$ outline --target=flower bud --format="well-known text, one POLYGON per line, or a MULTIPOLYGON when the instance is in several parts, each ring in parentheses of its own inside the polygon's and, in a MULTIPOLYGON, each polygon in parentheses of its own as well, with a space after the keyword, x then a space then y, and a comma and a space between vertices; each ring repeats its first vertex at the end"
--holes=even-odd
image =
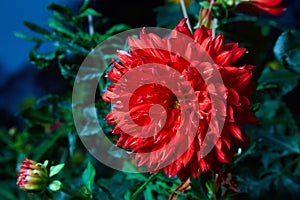
POLYGON ((43 164, 35 162, 26 158, 22 161, 18 175, 17 184, 19 187, 21 189, 28 192, 33 192, 33 193, 42 191, 45 188, 48 181, 48 173, 46 168, 43 164))
POLYGON ((209 8, 205 8, 203 6, 200 10, 199 19, 199 25, 201 26, 203 25, 208 28, 211 28, 212 22, 212 18, 211 7, 209 8))

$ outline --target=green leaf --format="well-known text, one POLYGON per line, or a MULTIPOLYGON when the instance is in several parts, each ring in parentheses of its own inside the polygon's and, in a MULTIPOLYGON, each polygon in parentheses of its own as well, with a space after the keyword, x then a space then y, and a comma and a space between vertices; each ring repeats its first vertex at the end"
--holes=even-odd
POLYGON ((200 6, 204 8, 208 8, 207 9, 210 7, 210 3, 207 1, 202 1, 198 3, 200 4, 200 6))
POLYGON ((51 177, 57 174, 63 169, 65 164, 57 164, 59 165, 51 166, 50 169, 49 177, 51 177))
POLYGON ((39 53, 34 49, 32 49, 29 54, 30 61, 40 69, 44 68, 49 66, 51 62, 55 59, 56 55, 56 53, 55 51, 47 53, 39 53))
POLYGON ((58 133, 52 135, 51 139, 44 140, 36 147, 35 148, 34 154, 33 156, 33 160, 40 160, 49 149, 54 146, 57 141, 60 137, 64 136, 68 130, 65 130, 61 129, 56 132, 58 133))
POLYGON ((88 8, 81 13, 80 14, 78 17, 80 18, 90 16, 95 16, 100 17, 103 15, 92 8, 88 8))
POLYGON ((47 168, 49 161, 47 160, 45 160, 43 164, 45 168, 47 168))
POLYGON ((74 37, 76 37, 76 34, 71 30, 65 26, 60 22, 54 19, 50 18, 48 21, 48 23, 49 27, 53 28, 56 31, 60 33, 64 34, 73 38, 74 37))
POLYGON ((84 2, 80 9, 80 13, 81 13, 85 10, 86 10, 89 5, 90 1, 91 0, 84 0, 84 2))
POLYGON ((71 66, 70 66, 66 64, 62 64, 60 60, 59 61, 59 66, 61 73, 62 76, 66 79, 70 78, 75 79, 76 75, 76 73, 79 67, 75 65, 71 66))
POLYGON ((113 199, 110 194, 105 193, 108 192, 104 190, 100 187, 97 187, 95 190, 95 196, 93 197, 94 199, 107 200, 111 200, 113 199))
POLYGON ((49 188, 50 190, 55 192, 58 191, 63 188, 63 184, 58 180, 56 180, 52 181, 49 185, 49 188))
POLYGON ((14 35, 19 38, 33 42, 35 42, 39 43, 45 40, 40 38, 39 38, 28 35, 18 32, 14 32, 14 35))
POLYGON ((275 145, 280 145, 292 153, 300 154, 299 141, 297 141, 297 139, 300 140, 297 138, 288 137, 286 136, 284 137, 280 139, 281 138, 277 138, 269 136, 264 136, 267 138, 271 141, 274 142, 275 145))
POLYGON ((143 193, 144 199, 145 200, 151 200, 155 199, 152 193, 152 191, 148 186, 143 193))
POLYGON ((281 34, 277 40, 275 45, 274 48, 274 53, 277 59, 281 62, 286 65, 287 68, 297 72, 300 73, 300 60, 299 62, 300 56, 300 30, 291 30, 281 34))
MULTIPOLYGON (((140 184, 141 182, 136 179, 134 180, 126 180, 125 178, 129 174, 125 173, 121 173, 117 172, 112 177, 106 178, 102 178, 98 179, 97 184, 102 188, 109 193, 112 198, 110 199, 124 199, 124 196, 132 193, 130 191, 129 194, 126 194, 128 190, 128 189, 133 187, 136 188, 136 185, 140 184)), ((126 198, 129 199, 130 199, 130 197, 126 198)))
POLYGON ((130 29, 131 29, 131 26, 124 24, 115 24, 117 25, 113 25, 109 30, 107 30, 105 34, 108 35, 114 35, 112 34, 116 33, 130 29))
POLYGON ((285 95, 296 87, 300 78, 300 75, 292 72, 286 69, 284 69, 272 70, 272 69, 268 67, 266 68, 265 68, 260 77, 258 81, 259 85, 258 86, 258 90, 271 88, 270 87, 270 86, 274 87, 274 84, 280 89, 283 95, 285 95))
POLYGON ((87 190, 88 195, 92 196, 92 192, 94 180, 96 173, 95 169, 91 163, 88 163, 88 164, 82 175, 82 178, 83 184, 87 190))
POLYGON ((275 118, 278 111, 280 107, 280 105, 279 101, 275 100, 270 100, 262 103, 261 108, 256 114, 259 119, 262 120, 270 121, 275 118))
POLYGON ((278 191, 278 195, 275 197, 278 199, 294 199, 295 196, 299 196, 300 186, 299 187, 299 182, 296 177, 285 175, 281 175, 283 176, 276 177, 276 178, 273 183, 275 187, 275 190, 278 191))
POLYGON ((213 199, 214 193, 213 195, 214 185, 214 181, 212 180, 208 180, 210 181, 206 181, 205 186, 208 191, 208 194, 211 199, 213 199))
POLYGON ((297 68, 300 68, 300 46, 299 48, 293 49, 287 52, 286 55, 286 61, 291 67, 296 69, 298 73, 300 69, 297 68))
POLYGON ((26 21, 23 23, 30 29, 35 32, 42 33, 40 34, 46 35, 50 35, 51 33, 50 31, 46 30, 46 29, 39 26, 33 23, 26 21))
MULTIPOLYGON (((78 39, 76 34, 76 38, 68 38, 62 35, 56 34, 54 34, 50 36, 51 41, 55 41, 55 43, 53 44, 56 48, 56 51, 60 52, 64 52, 67 54, 74 54, 78 56, 87 56, 90 52, 90 50, 88 50, 84 47, 82 43, 86 43, 86 41, 80 41, 79 38, 78 39), (76 43, 73 41, 76 40, 76 43)), ((60 54, 59 57, 61 59, 66 55, 64 54, 60 54)))
POLYGON ((30 123, 45 124, 50 124, 54 122, 54 120, 52 114, 53 109, 51 105, 46 105, 39 108, 31 107, 24 110, 20 113, 21 116, 26 119, 30 121, 30 123))
POLYGON ((208 196, 208 192, 205 185, 206 181, 210 180, 211 179, 207 177, 207 174, 203 173, 202 173, 195 178, 191 177, 191 183, 192 192, 199 198, 197 199, 209 200, 208 196))
POLYGON ((54 3, 50 4, 47 8, 50 10, 57 11, 57 12, 65 15, 69 18, 71 18, 73 15, 72 9, 71 11, 68 7, 64 6, 54 3))
POLYGON ((124 200, 131 200, 130 196, 131 198, 131 192, 130 191, 126 191, 124 195, 124 200))

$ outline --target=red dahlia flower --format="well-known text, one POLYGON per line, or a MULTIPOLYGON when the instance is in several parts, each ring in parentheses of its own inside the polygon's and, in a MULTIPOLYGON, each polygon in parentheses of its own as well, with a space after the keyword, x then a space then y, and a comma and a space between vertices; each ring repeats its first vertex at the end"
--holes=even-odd
POLYGON ((286 9, 286 8, 280 5, 282 1, 283 0, 240 0, 240 4, 237 7, 243 10, 257 13, 262 12, 266 12, 273 15, 279 15, 283 13, 286 9))
POLYGON ((18 175, 17 183, 20 188, 25 191, 30 192, 39 192, 43 190, 46 186, 48 179, 48 175, 47 170, 43 164, 35 162, 26 158, 22 161, 18 175))
POLYGON ((117 124, 112 133, 120 135, 116 145, 123 148, 132 150, 139 166, 146 165, 152 173, 164 167, 164 172, 170 176, 178 175, 181 180, 185 180, 191 175, 195 177, 202 171, 218 171, 222 163, 228 163, 232 161, 234 153, 232 146, 245 146, 248 141, 247 135, 240 129, 239 125, 254 123, 257 119, 249 109, 250 105, 249 97, 256 89, 251 79, 253 66, 246 64, 238 68, 232 65, 246 52, 246 48, 240 48, 237 43, 224 43, 224 37, 221 33, 212 38, 212 31, 203 26, 197 29, 193 35, 190 31, 184 18, 176 27, 168 38, 161 38, 154 34, 147 34, 143 30, 140 34, 140 39, 132 38, 127 41, 131 50, 130 52, 119 51, 117 56, 121 63, 113 61, 113 69, 107 73, 108 78, 117 84, 111 84, 101 98, 116 105, 106 118, 108 124, 117 124), (150 83, 144 84, 132 92, 126 92, 127 88, 132 88, 130 81, 136 83, 146 81, 153 74, 159 81, 174 83, 175 87, 175 92, 157 83, 150 83), (158 110, 152 112, 152 117, 157 119, 161 115, 167 116, 164 124, 161 120, 155 121, 158 126, 151 125, 150 108, 158 104, 164 107, 164 111, 158 110), (217 99, 218 109, 214 109, 212 100, 219 91, 223 91, 228 104, 220 103, 217 99), (205 142, 205 138, 216 138, 216 143, 210 152, 206 156, 201 156, 201 148, 209 147, 209 142, 205 142), (180 83, 175 81, 174 77, 177 72, 181 77, 187 81, 192 90, 180 90, 180 83), (187 104, 184 109, 183 101, 191 96, 191 92, 197 97, 194 103, 199 107, 196 109, 187 104), (203 48, 205 52, 191 46, 179 35, 181 34, 203 48), (218 73, 224 83, 209 84, 209 80, 213 79, 218 73), (217 121, 210 120, 217 116, 225 122, 223 129, 217 125, 217 121), (137 68, 144 69, 132 77, 125 77, 137 68), (128 109, 129 115, 123 109, 126 105, 124 98, 130 96, 128 109), (145 67, 148 64, 158 63, 160 67, 153 69, 145 67), (203 61, 205 54, 209 55, 214 63, 203 61), (139 125, 140 130, 130 124, 128 117, 139 125), (186 145, 182 154, 177 153, 186 145), (200 121, 195 120, 195 116, 200 116, 200 121), (221 132, 220 137, 216 137, 216 132, 221 132), (167 145, 174 139, 172 147, 167 145), (184 117, 189 119, 182 123, 184 117), (116 87, 119 83, 121 90, 116 87), (184 57, 188 58, 192 61, 187 61, 184 57), (157 131, 157 127, 162 127, 157 131))

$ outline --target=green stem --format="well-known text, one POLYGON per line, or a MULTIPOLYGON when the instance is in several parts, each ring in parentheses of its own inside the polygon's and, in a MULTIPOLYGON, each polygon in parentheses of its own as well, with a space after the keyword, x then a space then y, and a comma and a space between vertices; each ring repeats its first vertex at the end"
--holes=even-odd
POLYGON ((241 155, 236 159, 235 160, 233 163, 236 164, 241 160, 248 155, 250 155, 256 147, 257 143, 258 142, 254 142, 249 148, 250 149, 248 149, 241 155))
POLYGON ((92 15, 88 15, 87 18, 88 18, 88 22, 89 34, 91 35, 95 34, 94 33, 93 18, 92 15))
POLYGON ((148 180, 143 183, 136 191, 131 197, 131 200, 135 200, 140 193, 144 190, 147 185, 155 179, 155 177, 157 177, 159 173, 159 172, 156 173, 151 175, 148 179, 148 180))

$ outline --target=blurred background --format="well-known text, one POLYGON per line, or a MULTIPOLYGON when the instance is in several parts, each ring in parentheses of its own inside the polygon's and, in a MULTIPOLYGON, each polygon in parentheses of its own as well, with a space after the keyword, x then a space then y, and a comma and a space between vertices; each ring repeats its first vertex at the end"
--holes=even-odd
MULTIPOLYGON (((8 128, 19 123, 19 120, 15 117, 23 103, 29 103, 34 99, 50 92, 58 92, 62 90, 63 80, 56 71, 50 68, 43 70, 39 70, 29 62, 29 51, 34 47, 34 43, 16 37, 13 32, 19 32, 31 35, 36 35, 26 27, 22 22, 27 21, 46 27, 47 20, 51 15, 51 11, 47 10, 47 6, 53 3, 65 5, 75 10, 79 8, 83 1, 79 0, 45 0, 41 1, 31 0, 24 1, 20 0, 13 1, 7 0, 0 1, 0 21, 2 25, 0 29, 1 36, 0 39, 0 115, 0 125, 5 126, 8 128)), ((156 7, 163 4, 164 0, 143 0, 139 1, 135 0, 128 1, 110 0, 92 0, 91 2, 94 7, 106 17, 110 18, 109 24, 121 23, 125 23, 134 27, 151 26, 155 26, 155 14, 152 10, 156 7)), ((47 46, 42 50, 47 51, 47 46)))

